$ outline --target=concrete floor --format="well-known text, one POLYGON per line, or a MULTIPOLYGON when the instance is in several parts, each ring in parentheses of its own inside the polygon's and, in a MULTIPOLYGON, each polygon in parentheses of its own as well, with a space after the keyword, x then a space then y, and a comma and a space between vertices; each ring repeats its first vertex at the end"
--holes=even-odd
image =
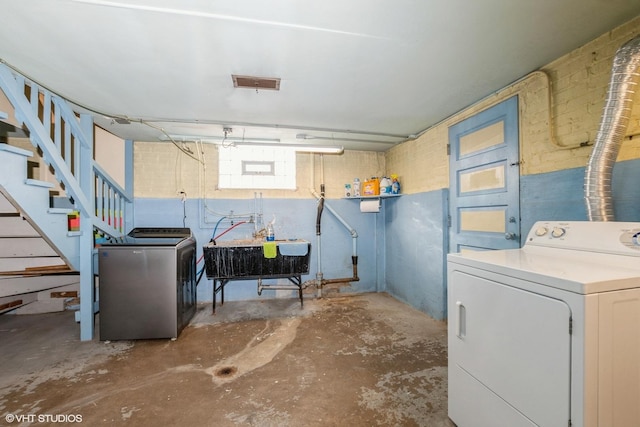
POLYGON ((304 309, 295 299, 276 299, 226 303, 212 316, 210 304, 202 305, 191 323, 176 340, 154 340, 110 342, 79 342, 79 329, 70 312, 24 316, 0 315, 0 340, 2 347, 0 370, 0 425, 59 425, 65 421, 82 421, 82 425, 121 424, 140 426, 178 425, 199 426, 453 426, 446 416, 447 374, 446 325, 384 294, 360 294, 321 299, 306 299, 304 309))

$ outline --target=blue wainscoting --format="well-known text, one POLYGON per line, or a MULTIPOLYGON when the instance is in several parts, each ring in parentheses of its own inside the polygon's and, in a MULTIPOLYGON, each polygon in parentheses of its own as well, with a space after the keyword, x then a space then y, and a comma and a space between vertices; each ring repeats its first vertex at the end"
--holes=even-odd
MULTIPOLYGON (((405 302, 439 320, 446 319, 446 255, 448 251, 448 230, 446 221, 448 210, 448 191, 444 189, 419 194, 405 195, 397 199, 385 201, 385 252, 384 256, 386 291, 398 299, 405 302)), ((584 199, 584 180, 585 168, 576 168, 554 172, 521 177, 521 226, 522 242, 535 222, 541 220, 588 220, 584 199)), ((640 222, 640 159, 616 163, 613 174, 613 196, 617 221, 640 222)))
POLYGON ((386 270, 385 275, 387 292, 395 297, 438 320, 446 319, 446 256, 448 249, 448 230, 447 223, 448 201, 448 190, 444 189, 431 192, 407 195, 385 201, 386 221, 386 270))
POLYGON ((640 160, 630 160, 616 163, 613 173, 613 189, 614 207, 616 215, 616 221, 640 222, 640 160))
POLYGON ((545 220, 578 220, 583 221, 587 219, 583 188, 585 168, 577 168, 548 173, 524 176, 520 177, 521 193, 521 244, 523 244, 527 234, 536 221, 545 220))
MULTIPOLYGON (((584 198, 584 184, 585 168, 574 168, 550 173, 521 176, 521 218, 522 244, 528 232, 536 221, 543 220, 574 220, 583 221, 588 220, 584 198)), ((616 221, 640 222, 640 160, 632 160, 616 163, 613 172, 613 193, 616 221)))
MULTIPOLYGON (((359 281, 343 287, 340 292, 372 292, 384 290, 384 269, 379 267, 376 258, 385 249, 377 247, 384 243, 384 213, 360 213, 358 200, 333 199, 325 201, 358 233, 357 245, 359 281)), ((202 246, 210 241, 218 217, 209 214, 204 221, 202 217, 203 201, 189 198, 184 206, 180 199, 136 198, 134 204, 134 225, 138 227, 190 227, 198 243, 198 259, 202 254, 202 246), (184 211, 187 217, 183 221, 184 211)), ((302 277, 303 281, 314 280, 318 269, 318 244, 316 232, 317 201, 313 199, 272 199, 264 198, 262 202, 265 223, 270 221, 275 213, 275 239, 304 239, 311 242, 310 274, 302 277)), ((322 272, 324 279, 352 277, 352 238, 348 231, 325 206, 321 223, 322 272)), ((234 281, 225 288, 225 300, 247 300, 294 296, 294 292, 266 290, 258 297, 256 280, 234 281)), ((220 213, 227 213, 232 211, 236 214, 252 213, 254 209, 254 199, 208 199, 206 207, 220 213)), ((219 239, 226 240, 251 238, 254 228, 253 224, 244 224, 234 228, 219 239)), ((212 301, 212 282, 204 276, 198 287, 198 301, 212 301)), ((227 221, 222 221, 216 231, 217 236, 232 225, 227 221)), ((198 270, 204 264, 199 262, 198 270)))

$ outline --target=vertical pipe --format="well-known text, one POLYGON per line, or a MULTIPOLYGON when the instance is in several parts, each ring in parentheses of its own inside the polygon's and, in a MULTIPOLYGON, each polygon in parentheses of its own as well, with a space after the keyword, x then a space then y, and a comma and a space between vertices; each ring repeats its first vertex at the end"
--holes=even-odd
POLYGON ((317 294, 318 298, 322 297, 322 285, 323 275, 321 267, 321 219, 324 206, 325 188, 324 183, 320 183, 320 197, 318 202, 316 223, 316 227, 318 262, 318 270, 316 275, 317 285, 317 294))
MULTIPOLYGON (((322 297, 322 281, 323 277, 322 270, 322 256, 321 237, 317 224, 316 228, 316 250, 317 264, 316 281, 316 285, 317 297, 320 298, 322 297)), ((312 194, 316 195, 315 188, 315 157, 313 153, 309 153, 310 159, 310 190, 312 194)), ((317 223, 318 225, 318 217, 317 219, 317 223)), ((320 197, 317 198, 320 200, 320 197)))
POLYGON ((132 202, 125 202, 125 211, 124 215, 125 219, 125 226, 123 232, 124 234, 133 228, 133 216, 134 212, 133 205, 133 192, 134 170, 133 160, 134 152, 134 144, 132 140, 125 140, 125 190, 127 199, 132 202))
POLYGON ((258 226, 257 205, 257 192, 254 191, 253 211, 254 223, 254 231, 253 236, 255 239, 258 235, 258 226))

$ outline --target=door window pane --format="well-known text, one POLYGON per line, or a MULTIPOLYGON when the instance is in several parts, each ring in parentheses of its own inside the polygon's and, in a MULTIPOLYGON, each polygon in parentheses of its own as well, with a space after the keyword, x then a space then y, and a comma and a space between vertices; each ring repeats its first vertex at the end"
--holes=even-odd
POLYGON ((460 212, 460 227, 461 231, 491 232, 504 233, 506 221, 504 209, 494 210, 477 210, 464 210, 460 212))
POLYGON ((485 150, 491 147, 504 144, 504 123, 502 120, 498 122, 466 135, 460 137, 459 148, 459 152, 461 157, 485 150))

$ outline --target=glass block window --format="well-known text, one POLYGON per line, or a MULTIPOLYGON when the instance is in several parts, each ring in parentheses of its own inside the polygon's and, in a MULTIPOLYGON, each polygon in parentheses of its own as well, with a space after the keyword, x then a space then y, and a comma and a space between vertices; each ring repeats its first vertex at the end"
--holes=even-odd
POLYGON ((250 147, 246 146, 236 147, 227 147, 219 146, 219 173, 218 188, 223 189, 296 189, 296 153, 292 148, 269 147, 250 147))

